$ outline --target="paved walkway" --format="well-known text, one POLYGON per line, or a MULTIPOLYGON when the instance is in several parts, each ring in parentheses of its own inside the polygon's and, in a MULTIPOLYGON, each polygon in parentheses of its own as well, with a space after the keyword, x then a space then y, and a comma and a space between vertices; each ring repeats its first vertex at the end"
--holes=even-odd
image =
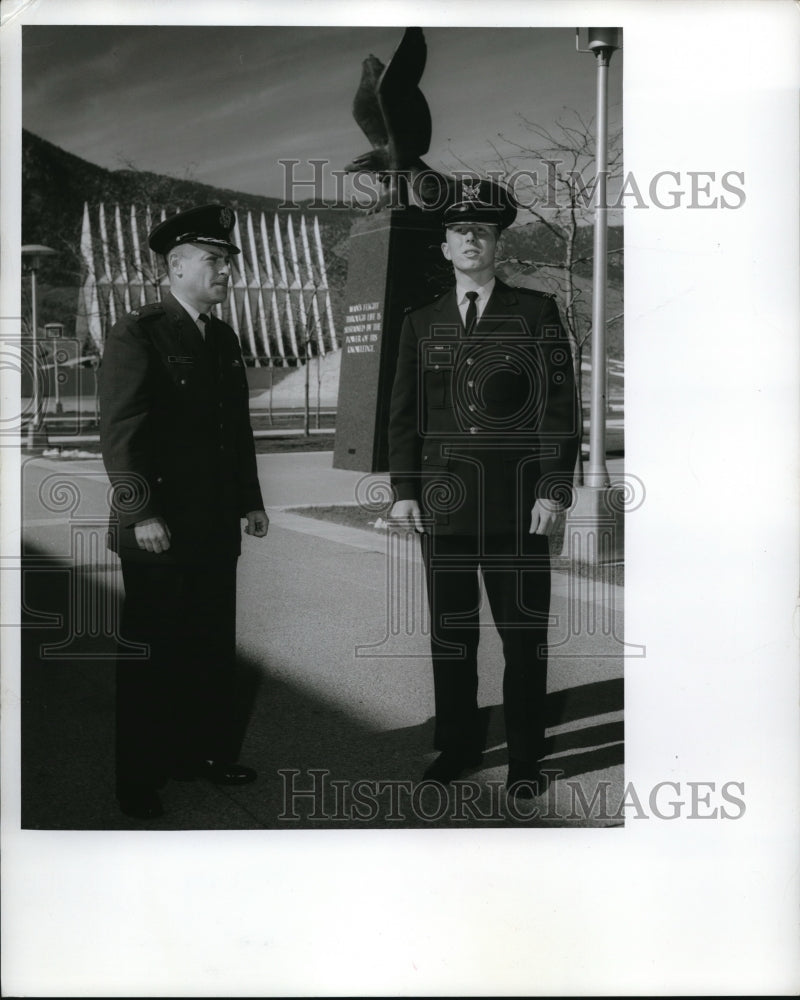
POLYGON ((268 829, 382 827, 620 825, 614 814, 622 796, 622 589, 559 573, 554 574, 548 709, 551 720, 549 764, 560 774, 549 795, 512 811, 501 794, 505 771, 499 640, 489 618, 483 620, 480 700, 488 729, 484 764, 445 797, 417 782, 432 753, 432 688, 421 567, 414 539, 340 526, 285 511, 285 507, 349 503, 379 488, 382 478, 331 469, 331 452, 259 455, 260 476, 272 522, 267 540, 245 538, 239 570, 238 638, 242 673, 239 726, 243 761, 258 767, 259 781, 242 789, 221 789, 201 783, 170 783, 163 793, 167 815, 149 824, 120 816, 113 800, 113 627, 119 592, 118 563, 102 548, 107 484, 100 461, 27 460, 23 471, 24 535, 29 560, 25 576, 26 606, 33 625, 25 633, 23 681, 23 826, 44 828, 268 829), (63 624, 53 626, 41 615, 61 613, 63 624), (581 804, 599 796, 592 815, 581 804))

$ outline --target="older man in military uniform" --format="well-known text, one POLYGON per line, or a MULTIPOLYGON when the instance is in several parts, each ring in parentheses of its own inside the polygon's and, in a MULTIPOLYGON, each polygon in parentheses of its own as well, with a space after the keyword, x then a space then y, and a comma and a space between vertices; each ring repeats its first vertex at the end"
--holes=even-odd
POLYGON ((421 532, 430 607, 435 706, 435 748, 441 752, 424 776, 446 784, 482 760, 483 741, 478 712, 479 568, 504 648, 503 700, 509 759, 507 786, 511 794, 528 797, 543 789, 541 759, 544 753, 547 641, 550 589, 548 536, 556 529, 571 498, 571 481, 580 438, 571 354, 554 299, 538 292, 508 286, 495 277, 495 252, 499 233, 516 218, 515 202, 505 187, 487 181, 465 182, 455 203, 445 211, 443 254, 454 266, 456 287, 431 304, 406 314, 401 334, 389 429, 390 470, 396 499, 391 514, 394 523, 421 532))
POLYGON ((211 205, 176 214, 154 228, 149 237, 150 248, 166 260, 171 288, 160 303, 148 304, 119 320, 107 338, 100 376, 101 442, 104 462, 114 489, 109 544, 120 555, 125 593, 117 671, 116 791, 120 807, 127 815, 151 819, 163 811, 157 790, 170 777, 185 780, 202 777, 221 784, 240 784, 255 780, 256 772, 235 762, 236 750, 230 746, 234 691, 235 639, 235 577, 243 517, 250 536, 265 537, 268 525, 258 480, 248 404, 248 386, 239 342, 233 330, 211 313, 227 296, 232 256, 241 252, 231 241, 235 215, 225 206, 211 205), (132 656, 131 643, 141 644, 145 658, 132 656))

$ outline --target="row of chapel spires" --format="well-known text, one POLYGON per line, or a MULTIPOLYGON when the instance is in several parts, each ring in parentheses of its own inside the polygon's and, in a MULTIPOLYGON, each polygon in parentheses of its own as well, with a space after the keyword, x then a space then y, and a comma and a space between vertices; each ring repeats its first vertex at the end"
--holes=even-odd
MULTIPOLYGON (((237 218, 233 239, 243 253, 234 257, 228 300, 213 309, 216 315, 231 325, 239 337, 245 357, 257 365, 281 365, 312 354, 324 354, 339 347, 333 317, 323 249, 316 215, 311 223, 301 214, 297 233, 292 215, 284 216, 283 232, 277 212, 269 225, 265 214, 249 212, 237 218)), ((156 223, 167 216, 162 208, 157 217, 149 205, 121 210, 118 204, 108 213, 103 203, 91 210, 84 204, 80 249, 85 274, 79 294, 76 336, 89 339, 101 353, 106 335, 120 316, 149 302, 158 301, 169 284, 163 261, 148 248, 147 235, 156 223)))

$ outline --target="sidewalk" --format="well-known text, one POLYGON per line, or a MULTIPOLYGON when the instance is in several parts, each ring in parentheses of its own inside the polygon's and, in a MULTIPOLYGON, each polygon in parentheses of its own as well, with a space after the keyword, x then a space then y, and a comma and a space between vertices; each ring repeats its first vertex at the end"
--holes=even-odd
MULTIPOLYGON (((201 783, 170 783, 162 793, 167 815, 149 824, 119 815, 113 797, 113 636, 88 628, 75 601, 66 619, 73 627, 27 629, 23 688, 23 825, 42 828, 105 829, 251 829, 621 825, 613 816, 622 797, 622 589, 607 585, 596 595, 587 581, 554 573, 548 705, 553 769, 563 773, 546 798, 525 805, 524 818, 489 808, 505 776, 499 639, 488 618, 482 622, 480 704, 486 708, 487 750, 482 766, 442 805, 433 798, 413 799, 415 786, 431 755, 433 697, 421 566, 415 544, 397 536, 341 526, 289 513, 283 507, 350 503, 378 478, 331 468, 331 452, 259 455, 259 472, 272 525, 267 540, 244 538, 239 570, 238 640, 243 679, 241 705, 242 760, 258 768, 259 780, 251 787, 223 789, 201 783), (610 805, 605 816, 586 816, 574 808, 576 795, 588 801, 599 787, 610 805), (51 647, 65 641, 57 656, 42 655, 42 642, 51 647), (469 806, 452 799, 475 794, 476 804, 469 806), (358 782, 362 805, 352 798, 358 782)), ((33 614, 68 608, 69 596, 91 579, 105 608, 115 608, 120 582, 115 557, 99 553, 94 541, 104 518, 107 483, 99 461, 63 462, 34 459, 26 463, 23 477, 27 551, 48 555, 43 564, 26 574, 26 605, 33 614), (79 496, 69 515, 42 501, 61 479, 74 482, 79 496), (54 555, 69 561, 73 569, 53 567, 54 555)))

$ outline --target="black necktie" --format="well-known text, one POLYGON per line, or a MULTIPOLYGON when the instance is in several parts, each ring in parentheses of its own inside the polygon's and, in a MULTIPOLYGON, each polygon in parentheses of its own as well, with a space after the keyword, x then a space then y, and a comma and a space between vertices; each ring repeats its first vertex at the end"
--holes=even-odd
POLYGON ((478 293, 474 291, 465 292, 468 300, 468 305, 466 313, 465 325, 465 329, 467 336, 471 333, 477 320, 477 308, 476 301, 478 297, 478 293))
POLYGON ((199 313, 197 318, 197 322, 204 338, 204 340, 208 329, 207 325, 209 321, 209 316, 204 313, 199 313))
POLYGON ((198 325, 202 324, 204 328, 203 338, 207 355, 213 365, 218 365, 218 354, 216 340, 211 323, 213 317, 201 312, 198 316, 198 325))

